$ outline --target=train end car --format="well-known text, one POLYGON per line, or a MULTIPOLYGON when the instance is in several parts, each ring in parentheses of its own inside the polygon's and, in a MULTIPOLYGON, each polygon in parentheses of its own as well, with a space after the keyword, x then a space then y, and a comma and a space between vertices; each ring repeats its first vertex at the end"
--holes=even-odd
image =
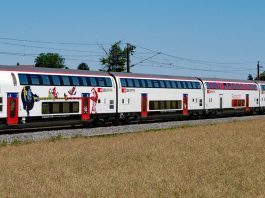
POLYGON ((234 80, 225 79, 205 78, 199 78, 203 83, 204 87, 205 99, 205 112, 214 114, 219 113, 224 113, 225 111, 234 112, 251 112, 258 111, 260 107, 259 100, 259 89, 258 85, 254 81, 234 80))
POLYGON ((22 128, 46 126, 78 124, 88 124, 97 119, 111 120, 116 114, 116 86, 114 78, 110 76, 107 72, 98 72, 58 69, 16 66, 0 66, 0 110, 1 128, 22 128))

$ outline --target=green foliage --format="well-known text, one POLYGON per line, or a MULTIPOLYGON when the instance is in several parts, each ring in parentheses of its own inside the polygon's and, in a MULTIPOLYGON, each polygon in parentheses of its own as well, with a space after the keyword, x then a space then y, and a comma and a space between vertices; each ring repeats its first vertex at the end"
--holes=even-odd
POLYGON ((64 61, 66 60, 59 55, 60 54, 54 53, 42 53, 37 56, 35 60, 35 66, 38 67, 55 68, 65 68, 64 61))
MULTIPOLYGON (((114 43, 109 50, 108 54, 107 56, 100 59, 101 64, 104 65, 103 69, 100 71, 108 71, 117 72, 121 72, 125 71, 125 64, 127 61, 127 47, 123 49, 120 47, 121 43, 121 41, 114 43)), ((135 47, 136 46, 130 46, 130 48, 128 49, 131 55, 134 53, 135 47)))
POLYGON ((253 80, 253 76, 250 74, 249 73, 247 80, 253 80))
POLYGON ((77 68, 79 70, 90 70, 90 69, 86 63, 80 63, 77 68))
MULTIPOLYGON (((264 81, 265 81, 265 72, 262 72, 259 76, 259 80, 264 81)), ((257 76, 255 79, 256 80, 258 80, 257 76)))

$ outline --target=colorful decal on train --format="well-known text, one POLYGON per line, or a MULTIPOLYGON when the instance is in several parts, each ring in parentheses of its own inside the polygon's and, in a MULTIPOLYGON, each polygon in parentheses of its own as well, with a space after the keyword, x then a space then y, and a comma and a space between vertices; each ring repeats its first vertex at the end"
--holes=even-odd
POLYGON ((30 116, 30 113, 29 112, 33 109, 34 105, 34 102, 36 102, 40 101, 40 99, 38 95, 34 94, 33 93, 30 87, 31 86, 26 86, 24 87, 23 88, 21 93, 21 97, 23 105, 23 109, 26 110, 27 114, 27 116, 30 116))
POLYGON ((55 86, 54 88, 50 89, 49 88, 48 98, 53 99, 58 99, 59 91, 58 93, 55 86))
POLYGON ((90 98, 92 101, 93 102, 92 107, 91 113, 96 113, 96 108, 98 100, 98 93, 94 87, 91 91, 91 97, 90 98))
POLYGON ((68 93, 70 96, 76 95, 76 87, 71 87, 73 88, 69 90, 68 93))

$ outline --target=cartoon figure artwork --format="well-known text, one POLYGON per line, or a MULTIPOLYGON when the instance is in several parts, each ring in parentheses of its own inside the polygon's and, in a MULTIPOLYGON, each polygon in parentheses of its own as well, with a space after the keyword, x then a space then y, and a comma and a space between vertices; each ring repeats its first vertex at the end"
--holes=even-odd
POLYGON ((68 92, 70 96, 76 95, 76 87, 74 86, 75 87, 71 87, 73 88, 68 91, 68 92))
POLYGON ((27 114, 27 116, 30 116, 30 113, 29 112, 33 109, 34 105, 34 102, 36 102, 40 101, 40 99, 38 95, 32 93, 30 86, 26 86, 22 89, 21 96, 21 97, 23 105, 23 109, 26 110, 27 114))
POLYGON ((92 96, 89 98, 92 100, 93 104, 92 105, 92 109, 91 113, 96 113, 96 107, 98 99, 98 94, 95 88, 94 88, 90 91, 92 92, 92 96))
POLYGON ((64 99, 67 100, 68 100, 68 94, 71 96, 77 95, 76 94, 76 87, 75 86, 73 87, 69 90, 68 89, 68 93, 65 93, 64 94, 64 99))
POLYGON ((48 98, 54 99, 58 99, 59 91, 58 93, 55 86, 53 89, 49 89, 48 98))

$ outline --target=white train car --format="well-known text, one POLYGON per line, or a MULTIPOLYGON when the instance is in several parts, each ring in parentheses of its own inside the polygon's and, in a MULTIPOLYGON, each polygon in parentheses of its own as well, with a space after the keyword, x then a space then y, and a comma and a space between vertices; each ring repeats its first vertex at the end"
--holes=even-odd
POLYGON ((136 115, 143 118, 158 115, 169 115, 169 114, 177 116, 177 114, 185 115, 194 114, 200 114, 203 110, 203 87, 201 81, 196 78, 188 77, 167 76, 157 75, 134 74, 122 73, 112 73, 115 77, 117 81, 118 98, 117 99, 118 112, 125 117, 129 117, 136 115))
POLYGON ((8 67, 0 66, 0 118, 3 118, 1 123, 5 123, 8 125, 18 125, 19 123, 38 122, 49 120, 53 121, 56 120, 62 121, 70 120, 67 122, 76 121, 87 121, 96 116, 110 118, 116 114, 116 84, 113 77, 112 77, 106 72, 95 72, 75 70, 57 69, 28 67, 22 66, 8 67))
POLYGON ((260 105, 260 110, 264 112, 265 112, 265 81, 256 81, 256 82, 258 85, 259 92, 260 96, 259 95, 260 101, 259 99, 260 105))
POLYGON ((219 111, 230 110, 242 110, 247 112, 251 111, 255 111, 259 109, 259 89, 256 83, 253 81, 235 80, 219 79, 201 78, 204 85, 205 101, 205 110, 211 113, 215 113, 219 111))

